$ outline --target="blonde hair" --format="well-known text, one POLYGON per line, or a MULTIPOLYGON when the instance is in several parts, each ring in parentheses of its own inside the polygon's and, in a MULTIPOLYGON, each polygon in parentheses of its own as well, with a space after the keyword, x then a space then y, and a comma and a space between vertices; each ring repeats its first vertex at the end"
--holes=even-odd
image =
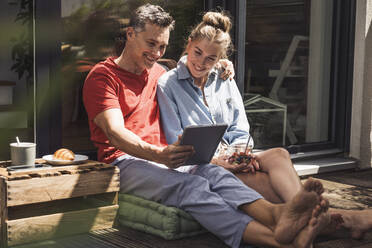
POLYGON ((221 47, 221 58, 226 58, 233 47, 229 33, 230 29, 231 29, 232 25, 230 18, 224 13, 216 12, 209 12, 205 13, 201 22, 192 30, 189 36, 190 41, 198 41, 206 38, 210 41, 219 44, 221 47))

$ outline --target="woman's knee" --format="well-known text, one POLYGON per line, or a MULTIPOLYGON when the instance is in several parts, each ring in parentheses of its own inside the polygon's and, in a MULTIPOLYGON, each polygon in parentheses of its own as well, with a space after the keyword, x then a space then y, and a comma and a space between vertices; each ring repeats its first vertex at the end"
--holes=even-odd
POLYGON ((258 156, 259 161, 270 160, 280 160, 278 159, 290 160, 290 155, 286 149, 278 147, 279 148, 272 148, 265 151, 259 153, 258 156))
POLYGON ((292 159, 290 157, 290 156, 289 152, 285 149, 280 147, 276 148, 273 148, 275 153, 277 157, 282 158, 288 160, 292 159))

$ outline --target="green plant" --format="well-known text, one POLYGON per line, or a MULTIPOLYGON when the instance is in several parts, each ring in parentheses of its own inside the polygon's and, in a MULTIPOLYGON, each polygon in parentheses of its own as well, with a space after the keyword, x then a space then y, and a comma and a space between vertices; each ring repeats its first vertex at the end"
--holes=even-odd
POLYGON ((32 31, 33 9, 33 0, 16 0, 8 2, 10 5, 14 5, 19 6, 19 10, 14 21, 21 24, 25 27, 23 32, 19 33, 17 37, 14 37, 10 40, 14 43, 11 51, 11 55, 14 62, 11 68, 11 70, 17 73, 20 80, 24 75, 28 83, 32 83, 33 71, 33 35, 32 31))

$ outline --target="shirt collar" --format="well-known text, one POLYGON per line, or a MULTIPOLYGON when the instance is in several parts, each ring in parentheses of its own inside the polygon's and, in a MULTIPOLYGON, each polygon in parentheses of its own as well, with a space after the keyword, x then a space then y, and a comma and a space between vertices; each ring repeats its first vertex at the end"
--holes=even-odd
MULTIPOLYGON (((180 80, 191 78, 192 80, 192 76, 187 68, 186 63, 187 59, 187 55, 181 57, 177 64, 178 78, 180 80)), ((208 78, 208 80, 211 76, 212 75, 214 76, 218 74, 218 70, 214 67, 210 72, 208 78)))

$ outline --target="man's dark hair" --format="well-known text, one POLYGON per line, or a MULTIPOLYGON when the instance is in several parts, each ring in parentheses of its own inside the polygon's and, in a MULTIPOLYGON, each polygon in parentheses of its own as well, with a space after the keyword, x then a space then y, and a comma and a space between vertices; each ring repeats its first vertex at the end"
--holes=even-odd
POLYGON ((173 31, 175 21, 174 20, 172 16, 168 13, 164 11, 164 9, 159 6, 150 4, 148 3, 137 8, 131 16, 129 26, 133 27, 136 31, 142 31, 144 28, 146 23, 154 24, 159 26, 162 27, 169 27, 171 31, 172 29, 173 31))

